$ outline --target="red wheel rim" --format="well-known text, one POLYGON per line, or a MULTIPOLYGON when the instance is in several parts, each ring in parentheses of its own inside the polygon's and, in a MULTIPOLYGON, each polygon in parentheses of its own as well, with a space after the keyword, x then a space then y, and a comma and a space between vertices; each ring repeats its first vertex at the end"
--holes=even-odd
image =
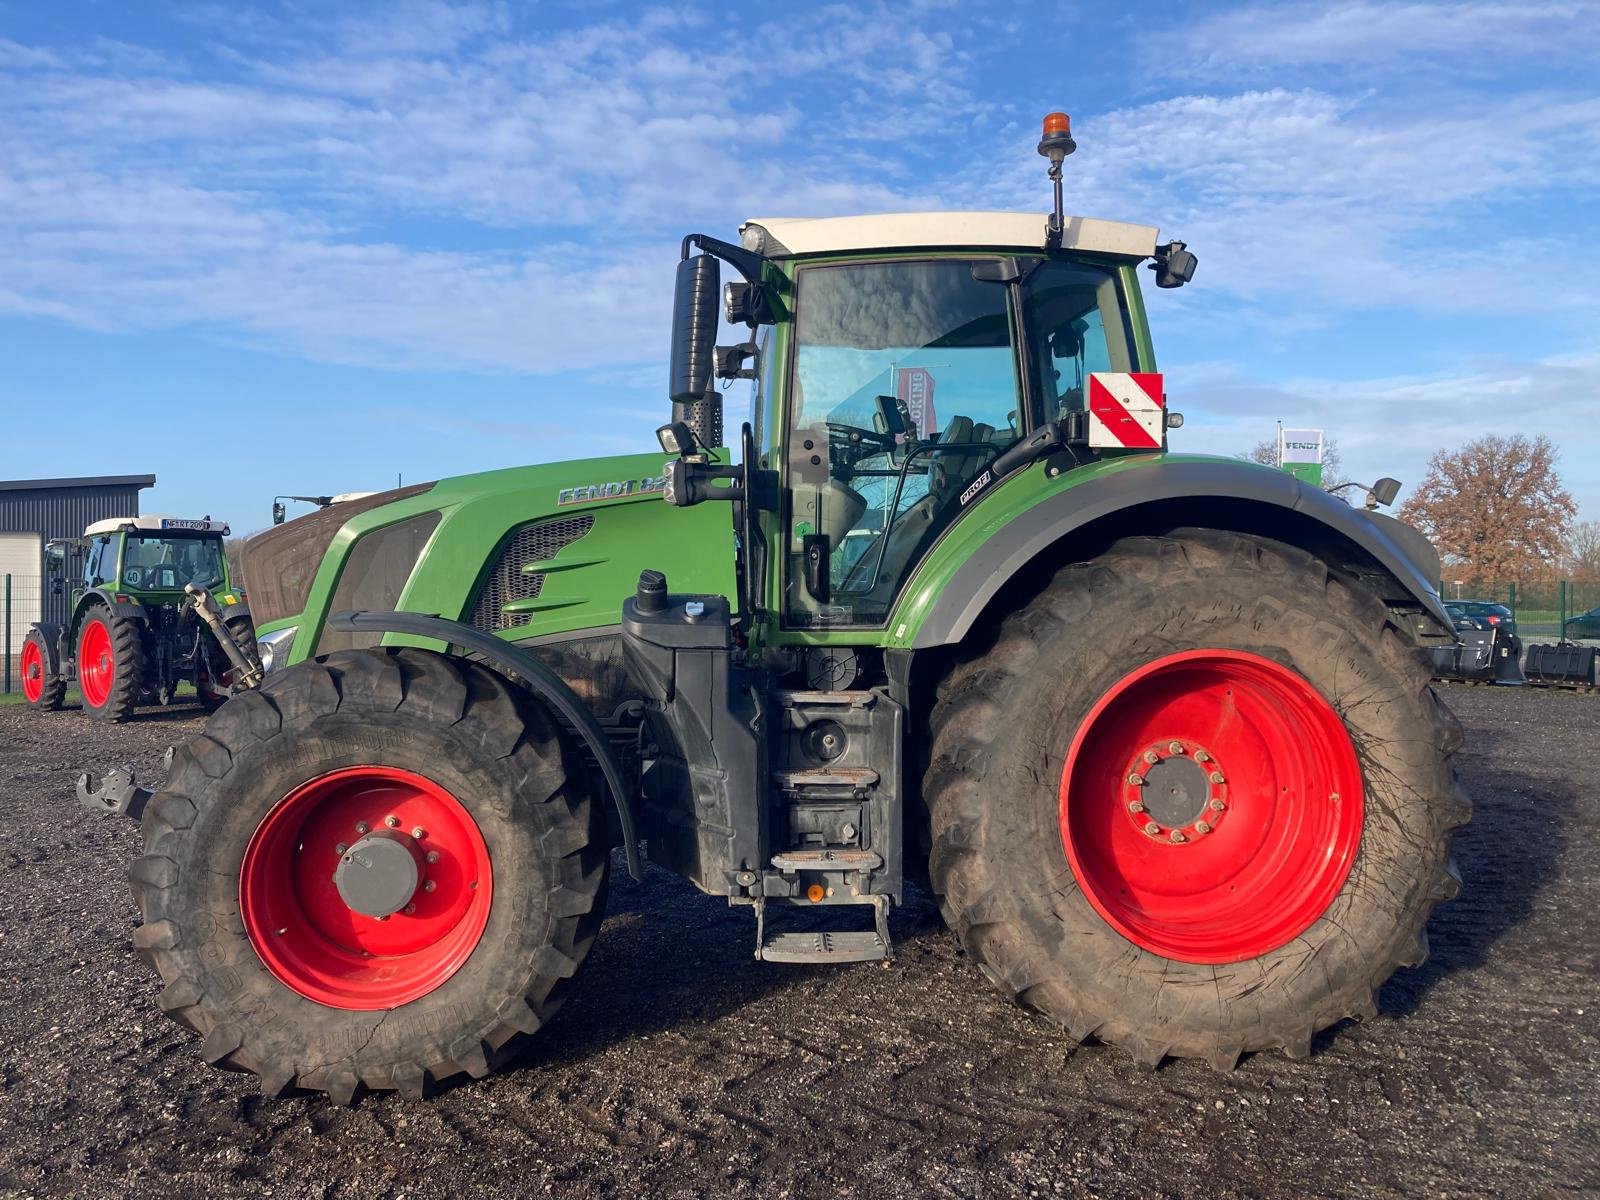
POLYGON ((78 662, 79 684, 85 703, 94 708, 104 707, 110 697, 115 671, 114 650, 109 631, 104 622, 98 619, 88 619, 80 635, 78 662))
POLYGON ((1343 887, 1358 850, 1363 818, 1362 776, 1354 747, 1339 714, 1305 678, 1276 662, 1241 651, 1214 649, 1169 654, 1129 673, 1107 692, 1086 716, 1065 759, 1059 798, 1059 824, 1068 861, 1087 899, 1113 928, 1146 951, 1181 961, 1216 964, 1254 958, 1294 940, 1322 915, 1343 887))
POLYGON ((389 1009, 416 1000, 442 985, 468 960, 483 934, 491 907, 492 873, 488 850, 480 829, 466 808, 446 789, 416 773, 391 767, 363 766, 337 770, 302 784, 274 806, 251 836, 242 864, 238 892, 245 931, 262 962, 282 983, 309 999, 331 1007, 353 1010, 389 1009), (382 837, 403 843, 417 864, 417 884, 406 905, 384 918, 357 911, 347 903, 333 875, 352 847, 382 837))
POLYGON ((29 640, 24 643, 20 658, 20 666, 22 677, 22 687, 25 698, 29 703, 36 703, 42 698, 44 687, 44 667, 42 651, 36 642, 29 640))

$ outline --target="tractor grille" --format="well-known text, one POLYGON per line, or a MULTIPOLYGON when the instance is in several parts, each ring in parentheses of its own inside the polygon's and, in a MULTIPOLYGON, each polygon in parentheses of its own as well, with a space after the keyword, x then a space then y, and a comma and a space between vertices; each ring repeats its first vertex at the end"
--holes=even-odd
POLYGON ((548 559, 589 532, 594 519, 592 514, 543 520, 523 527, 504 545, 480 588, 472 619, 474 627, 491 632, 519 627, 530 622, 533 614, 504 612, 505 606, 515 601, 536 599, 540 594, 545 577, 543 573, 524 573, 523 567, 527 564, 548 559))

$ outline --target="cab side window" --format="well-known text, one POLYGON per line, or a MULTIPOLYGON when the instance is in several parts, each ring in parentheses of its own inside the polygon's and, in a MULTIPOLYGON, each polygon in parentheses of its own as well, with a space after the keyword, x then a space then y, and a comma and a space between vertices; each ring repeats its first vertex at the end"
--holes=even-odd
POLYGON ((89 587, 99 586, 109 581, 109 572, 115 568, 115 554, 111 547, 111 538, 104 536, 92 538, 85 563, 85 584, 89 587))

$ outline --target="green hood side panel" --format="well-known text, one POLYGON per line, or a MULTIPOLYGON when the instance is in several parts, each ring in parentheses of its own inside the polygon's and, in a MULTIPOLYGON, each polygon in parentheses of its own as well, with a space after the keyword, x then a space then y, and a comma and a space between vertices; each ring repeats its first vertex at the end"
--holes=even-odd
MULTIPOLYGON (((658 486, 666 455, 654 453, 521 467, 444 479, 428 491, 354 516, 335 536, 318 569, 304 612, 298 618, 273 624, 299 626, 288 662, 310 658, 351 549, 361 536, 399 521, 437 511, 442 515, 396 604, 396 610, 432 614, 470 623, 480 583, 493 566, 503 543, 522 526, 549 518, 586 515, 594 519, 589 532, 562 548, 550 561, 536 607, 525 624, 496 634, 514 641, 618 626, 623 600, 634 592, 640 570, 652 567, 666 572, 673 591, 735 595, 734 544, 730 505, 715 502, 681 509, 664 503, 658 486)), ((435 643, 402 635, 385 635, 384 642, 440 648, 435 643)))

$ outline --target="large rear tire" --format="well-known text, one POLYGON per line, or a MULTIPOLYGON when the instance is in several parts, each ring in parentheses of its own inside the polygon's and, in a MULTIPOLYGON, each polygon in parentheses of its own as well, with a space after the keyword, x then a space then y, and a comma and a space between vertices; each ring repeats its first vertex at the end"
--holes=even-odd
POLYGON ((20 658, 21 685, 24 697, 29 706, 37 710, 53 711, 61 709, 65 692, 65 684, 61 676, 49 671, 50 653, 44 637, 38 629, 30 629, 24 640, 20 658))
POLYGON ((144 656, 140 626, 137 622, 117 616, 104 604, 95 603, 84 611, 78 634, 77 677, 84 711, 93 717, 113 723, 125 722, 132 714, 143 688, 144 656))
POLYGON ((1118 1044, 1152 1066, 1169 1054, 1231 1067, 1242 1052, 1281 1047, 1294 1058, 1308 1054, 1314 1033, 1344 1018, 1373 1015, 1375 990, 1398 967, 1426 958, 1425 923, 1434 904, 1459 890, 1448 856, 1449 832, 1471 812, 1450 767, 1460 728, 1432 693, 1426 668, 1379 600, 1304 552, 1270 541, 1209 531, 1184 531, 1169 538, 1125 538, 1093 562, 1069 566, 1001 625, 995 642, 952 671, 933 715, 934 747, 925 787, 933 845, 929 872, 946 918, 984 973, 1003 990, 1083 1037, 1118 1044))
POLYGON ((213 1065, 254 1072, 269 1095, 297 1085, 348 1103, 360 1086, 419 1096, 428 1084, 464 1072, 479 1078, 510 1057, 521 1034, 532 1034, 553 1014, 600 927, 608 859, 600 807, 589 795, 582 761, 539 707, 483 666, 416 649, 343 652, 281 672, 224 706, 177 756, 166 788, 150 801, 143 820, 145 851, 130 874, 143 919, 134 943, 166 982, 159 1006, 204 1037, 202 1056, 213 1065))

